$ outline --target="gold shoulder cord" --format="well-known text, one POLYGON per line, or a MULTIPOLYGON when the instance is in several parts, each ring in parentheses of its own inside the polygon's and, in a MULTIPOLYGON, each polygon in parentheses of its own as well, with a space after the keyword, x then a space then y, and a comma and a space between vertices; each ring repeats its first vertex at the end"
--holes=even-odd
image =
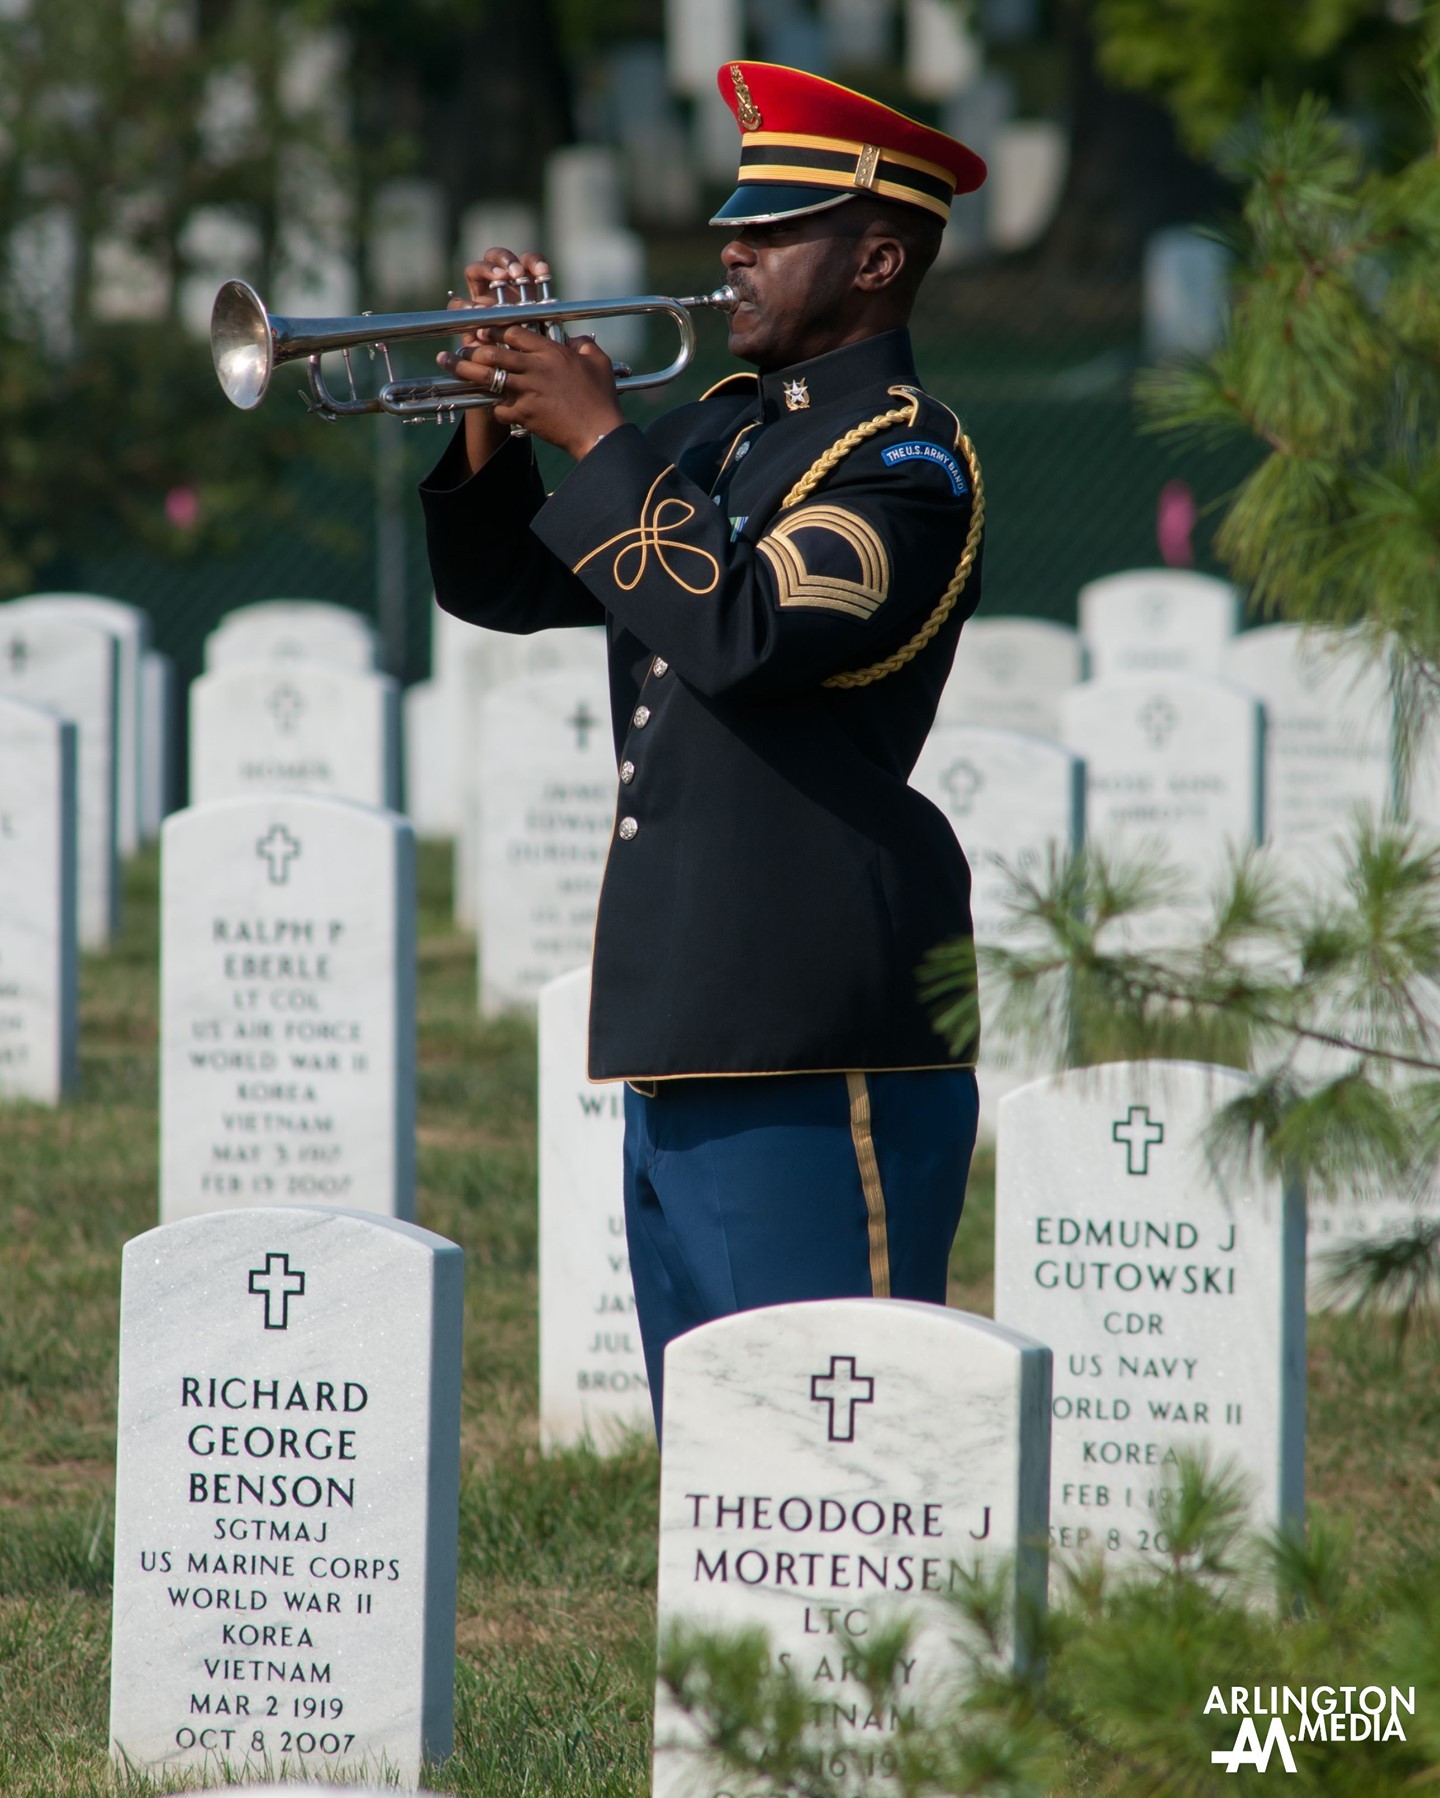
MULTIPOLYGON (((969 469, 973 492, 972 515, 962 557, 940 601, 914 636, 892 655, 863 669, 830 677, 820 683, 827 688, 854 688, 869 685, 902 668, 924 648, 944 624, 968 582, 980 544, 985 512, 983 480, 978 457, 968 436, 961 432, 956 441, 969 469)), ((791 489, 782 503, 782 512, 804 501, 848 454, 875 434, 901 423, 913 429, 919 414, 919 397, 912 389, 892 387, 889 393, 906 398, 906 404, 858 424, 829 447, 791 489)))

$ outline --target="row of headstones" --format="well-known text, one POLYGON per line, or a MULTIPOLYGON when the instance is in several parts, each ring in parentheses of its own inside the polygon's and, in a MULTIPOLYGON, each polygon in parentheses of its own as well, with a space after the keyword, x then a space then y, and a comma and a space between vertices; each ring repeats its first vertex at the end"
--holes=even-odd
MULTIPOLYGON (((1232 1070, 1153 1062, 1072 1073, 1006 1099, 997 1226, 996 1321, 897 1300, 830 1301, 743 1313, 682 1336, 667 1351, 659 1590, 660 1625, 762 1626, 845 1753, 892 1747, 905 1718, 941 1703, 962 1665, 950 1595, 977 1562, 1005 1566, 1017 1620, 1045 1603, 1047 1550, 1104 1552, 1125 1564, 1163 1566, 1168 1546, 1158 1505, 1183 1449, 1202 1451, 1246 1476, 1252 1525, 1271 1529, 1297 1523, 1304 1507, 1304 1214, 1300 1196, 1260 1177, 1219 1188, 1202 1140, 1206 1120, 1241 1080, 1232 1070), (919 1621, 892 1702, 875 1709, 846 1646, 899 1610, 919 1621)), ((115 1756, 151 1773, 204 1767, 299 1775, 389 1771, 408 1784, 451 1748, 463 1259, 455 1245, 406 1223, 320 1207, 226 1210, 162 1226, 127 1245, 123 1269, 111 1732, 115 1756)), ((679 1792, 692 1766, 693 1735, 663 1687, 657 1698, 656 1792, 679 1792)))
MULTIPOLYGON (((58 763, 74 762, 74 772, 62 780, 75 821, 64 830, 74 834, 76 929, 85 948, 104 948, 119 921, 118 861, 155 837, 173 796, 174 663, 150 648, 147 615, 125 602, 88 594, 45 593, 0 604, 0 700, 6 704, 4 752, 0 757, 0 816, 8 820, 6 836, 15 844, 30 821, 28 776, 33 764, 42 787, 54 785, 58 763), (46 729, 35 709, 74 726, 70 749, 57 747, 64 733, 46 729)), ((50 833, 47 805, 41 814, 50 833)))
POLYGON ((157 835, 172 798, 175 673, 171 660, 149 648, 147 617, 135 607, 96 595, 46 592, 0 604, 0 1097, 55 1103, 73 1083, 77 1056, 79 951, 105 949, 119 924, 120 860, 157 835))
MULTIPOLYGON (((56 1103, 74 1082, 77 1040, 78 951, 104 949, 119 923, 119 860, 158 834, 174 800, 174 664, 148 647, 148 619, 134 606, 92 595, 42 594, 0 605, 0 1098, 56 1103)), ((285 786, 287 736, 308 711, 313 727, 293 765, 291 785, 350 790, 375 803, 395 805, 399 797, 398 703, 394 683, 372 671, 379 652, 375 631, 342 606, 267 601, 231 614, 207 642, 208 674, 194 684, 192 787, 204 798, 285 786), (285 681, 284 667, 295 668, 303 692, 285 681), (277 740, 267 748, 257 714, 277 740)))
MULTIPOLYGON (((1060 741, 986 724, 936 723, 910 781, 946 814, 972 863, 975 930, 980 941, 998 940, 1008 927, 1009 871, 1043 870, 1049 851, 1072 852, 1086 840, 1117 847, 1161 847, 1188 889, 1153 926, 1173 930, 1196 918, 1229 855, 1268 839, 1300 852, 1315 832, 1334 834, 1359 804, 1381 814, 1391 801, 1390 736, 1383 674, 1361 665, 1358 680, 1377 708, 1359 706, 1355 664, 1334 659, 1322 667, 1315 698, 1304 711, 1214 678, 1179 673, 1093 681, 1074 686, 1055 697, 1060 741)), ((583 632, 559 633, 529 653, 570 657, 569 665, 497 680, 455 725, 463 744, 446 765, 475 775, 456 845, 456 919, 479 933, 479 1001, 486 1012, 535 1004, 543 983, 587 958, 614 817, 613 755, 601 644, 583 632)), ((1287 670, 1298 684, 1308 663, 1290 627, 1267 627, 1240 641, 1254 659, 1267 655, 1278 667, 1272 695, 1287 670)), ((503 646, 484 640, 476 648, 491 657, 503 646)), ((1423 795, 1410 810, 1423 818, 1428 801, 1423 795)))
MULTIPOLYGON (((1238 688, 1202 675, 1170 672, 1063 687, 1079 669, 1079 640, 1056 626, 1002 619, 970 626, 947 701, 913 779, 951 818, 977 869, 976 922, 983 940, 1004 911, 999 862, 1026 868, 1043 860, 1046 844, 1127 834, 1161 838, 1200 890, 1229 847, 1258 841, 1266 809, 1272 836, 1342 819, 1356 800, 1383 806, 1390 788, 1388 704, 1379 670, 1337 658, 1312 663, 1288 626, 1252 631, 1229 645, 1268 702, 1265 713, 1238 688), (957 715, 1058 728, 1066 747, 944 721, 957 715)), ((576 630, 513 639, 465 628, 467 666, 408 696, 421 829, 439 824, 428 769, 471 776, 457 856, 457 916, 480 931, 480 1002, 489 1011, 535 1002, 542 984, 586 958, 613 817, 613 775, 602 633, 576 630), (506 768, 505 779, 480 780, 484 768, 506 768)), ((317 792, 395 809, 401 779, 396 685, 375 670, 376 633, 344 608, 273 602, 235 613, 207 643, 208 671, 191 688, 191 788, 194 802, 272 791, 317 792)), ((29 713, 13 715, 6 833, 27 829, 36 853, 8 857, 22 955, 45 924, 68 913, 66 828, 46 821, 67 790, 58 733, 29 713)), ((64 1024, 74 962, 63 930, 31 968, 54 968, 40 1011, 63 1022, 39 1036, 26 1058, 33 1097, 63 1089, 73 1028, 64 1024)), ((100 779, 85 760, 105 733, 77 699, 82 817, 100 779)), ((92 625, 53 617, 31 636, 106 640, 92 625)), ((62 664, 28 649, 16 658, 34 694, 38 670, 62 664)), ((26 1091, 15 1045, 9 1086, 26 1091)), ((84 887, 88 837, 82 829, 79 866, 84 887)), ((1152 595, 1147 616, 1166 616, 1152 595)))

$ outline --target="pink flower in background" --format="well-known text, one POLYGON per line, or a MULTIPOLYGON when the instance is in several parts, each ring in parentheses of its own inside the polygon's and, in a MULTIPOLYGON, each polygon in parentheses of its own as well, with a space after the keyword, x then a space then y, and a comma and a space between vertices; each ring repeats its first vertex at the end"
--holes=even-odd
POLYGON ((198 522, 200 510, 199 496, 192 486, 177 486, 167 492, 164 503, 165 515, 170 524, 178 529, 187 531, 193 529, 198 522))
POLYGON ((1198 517, 1193 494, 1187 482, 1174 480, 1165 484, 1158 497, 1156 532, 1160 554, 1165 565, 1171 567, 1192 567, 1195 559, 1191 538, 1198 517))

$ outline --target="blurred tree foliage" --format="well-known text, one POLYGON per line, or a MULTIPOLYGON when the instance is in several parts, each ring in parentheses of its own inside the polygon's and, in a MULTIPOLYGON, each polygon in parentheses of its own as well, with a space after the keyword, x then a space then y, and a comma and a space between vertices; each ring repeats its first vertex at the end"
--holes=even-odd
MULTIPOLYGON (((1175 116, 1184 142, 1193 153, 1206 154, 1252 110, 1262 89, 1290 103, 1307 91, 1328 98, 1351 115, 1367 118, 1387 147, 1390 132, 1404 128, 1402 108, 1417 35, 1431 0, 1092 0, 1080 0, 1091 7, 1101 69, 1109 80, 1161 100, 1175 116)), ((1415 113, 1409 110, 1412 150, 1415 113)))
POLYGON ((279 518, 323 536, 328 523, 292 515, 283 475, 297 457, 361 469, 371 446, 367 432, 321 432, 279 398, 243 419, 219 395, 203 343, 183 328, 207 296, 185 286, 214 284, 215 235, 239 226, 256 244, 243 269, 269 297, 280 268, 328 244, 357 259, 361 293, 373 291, 367 255, 373 200, 388 176, 420 172, 440 182, 452 233, 462 208, 477 197, 538 195, 545 154, 571 135, 568 79, 548 0, 515 10, 487 0, 15 0, 0 9, 0 596, 39 585, 69 549, 112 531, 168 556, 199 557, 232 549, 245 534, 279 518))
MULTIPOLYGON (((1427 147, 1397 168, 1379 168, 1321 99, 1268 100, 1222 157, 1226 173, 1243 186, 1232 302, 1222 342, 1210 359, 1166 365, 1142 379, 1141 401, 1152 428, 1253 445, 1264 453, 1228 505, 1215 545, 1262 613, 1365 645, 1390 668, 1400 726, 1402 803, 1396 820, 1359 820, 1323 877, 1295 882, 1254 857, 1240 863, 1215 896, 1210 928, 1177 947, 1145 950, 1147 917, 1168 900, 1164 869, 1091 850, 1082 860, 1015 883, 1016 947, 979 952, 998 1036, 1039 1046, 1063 1063, 1190 1053, 1251 1066, 1256 1084, 1218 1127, 1231 1149, 1307 1175, 1313 1190, 1433 1198, 1440 1157, 1440 850, 1433 831, 1404 822, 1404 788, 1419 756, 1434 758, 1440 707, 1440 110, 1440 24, 1432 28, 1418 82, 1415 135, 1427 147)), ((1421 1217, 1407 1239, 1357 1248, 1341 1273, 1355 1290, 1412 1307, 1440 1291, 1440 1228, 1421 1217)), ((927 975, 948 1036, 962 1042, 976 1021, 964 944, 939 954, 927 975)))
POLYGON ((180 329, 181 298, 207 208, 225 208, 257 234, 261 283, 275 271, 286 166, 343 167, 352 154, 329 97, 300 90, 286 60, 328 25, 332 9, 322 0, 248 0, 197 9, 181 0, 39 0, 0 18, 0 594, 33 587, 64 551, 115 528, 170 555, 192 556, 226 547, 286 507, 279 472, 299 447, 302 412, 278 407, 241 420, 218 393, 205 347, 180 329), (134 318, 136 286, 150 286, 158 318, 134 318))

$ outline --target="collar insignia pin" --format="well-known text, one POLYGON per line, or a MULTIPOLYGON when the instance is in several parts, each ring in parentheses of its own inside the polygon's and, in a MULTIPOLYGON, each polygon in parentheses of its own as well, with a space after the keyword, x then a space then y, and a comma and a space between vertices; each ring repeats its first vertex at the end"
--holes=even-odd
POLYGON ((810 404, 807 381, 804 377, 784 383, 784 396, 787 409, 792 412, 807 409, 810 404))

